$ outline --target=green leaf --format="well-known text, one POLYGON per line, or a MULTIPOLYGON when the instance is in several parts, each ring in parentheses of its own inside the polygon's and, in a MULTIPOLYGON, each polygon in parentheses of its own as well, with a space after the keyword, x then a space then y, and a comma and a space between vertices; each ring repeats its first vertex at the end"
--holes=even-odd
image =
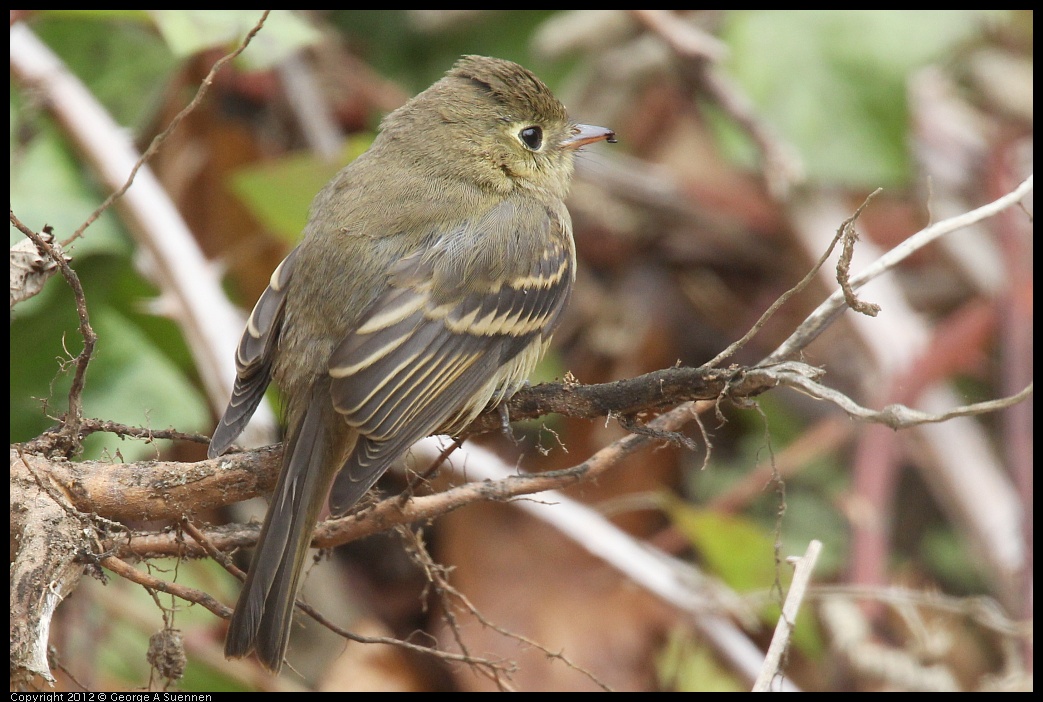
MULTIPOLYGON (((20 142, 13 132, 22 126, 17 99, 12 95, 11 116, 12 130, 10 148, 10 205, 21 221, 35 230, 40 230, 46 224, 52 226, 58 241, 68 237, 84 222, 102 200, 100 194, 88 183, 78 162, 49 119, 39 118, 25 128, 34 132, 28 142, 20 142)), ((74 244, 73 253, 80 257, 96 253, 129 253, 130 246, 113 211, 108 210, 88 228, 89 235, 74 244)), ((10 239, 12 245, 25 236, 11 226, 10 239)))
POLYGON ((736 692, 749 691, 727 668, 721 665, 707 646, 687 636, 686 631, 676 630, 671 633, 666 646, 655 659, 656 671, 662 687, 674 692, 736 692))
POLYGON ((320 190, 340 169, 367 149, 373 140, 371 136, 349 138, 340 159, 333 162, 325 161, 311 152, 296 154, 241 169, 231 176, 230 188, 259 221, 291 242, 296 242, 306 222, 310 204, 320 190))
MULTIPOLYGON (((154 22, 173 53, 184 58, 211 48, 231 49, 239 44, 258 22, 262 14, 262 10, 160 10, 151 12, 154 22)), ((263 31, 254 36, 249 47, 240 57, 250 70, 261 70, 271 68, 302 48, 318 41, 320 33, 289 10, 273 10, 264 23, 263 31)))
POLYGON ((909 125, 906 98, 909 76, 917 68, 942 59, 968 41, 980 36, 987 20, 1003 17, 997 11, 819 10, 804 11, 763 10, 728 12, 721 34, 733 50, 727 66, 758 106, 759 112, 802 152, 810 179, 832 185, 883 186, 907 183, 911 172, 906 136, 909 125))
POLYGON ((665 511, 673 523, 699 553, 709 570, 713 572, 732 588, 741 593, 770 587, 775 578, 774 553, 774 537, 759 525, 743 517, 694 507, 672 496, 667 496, 664 503, 665 511))
MULTIPOLYGON (((210 420, 208 405, 197 389, 170 360, 164 351, 140 330, 133 320, 108 307, 103 307, 92 315, 92 325, 99 339, 89 371, 89 381, 84 392, 84 410, 87 415, 132 425, 159 429, 172 428, 187 432, 203 430, 210 420)), ((91 456, 114 454, 117 447, 126 461, 155 457, 158 447, 137 441, 122 441, 111 434, 93 434, 85 443, 91 456)))
MULTIPOLYGON (((135 312, 134 307, 152 291, 133 271, 126 256, 92 256, 73 263, 86 293, 91 322, 99 340, 88 370, 83 394, 84 412, 89 416, 143 426, 191 431, 204 429, 210 421, 208 408, 189 374, 192 367, 178 329, 171 321, 135 312)), ((55 416, 66 411, 74 368, 68 361, 83 349, 70 287, 58 276, 47 284, 48 295, 37 296, 33 305, 19 305, 11 324, 10 403, 10 434, 13 441, 27 441, 54 422, 46 415, 55 416), (47 402, 46 414, 41 406, 42 400, 47 402)), ((137 441, 121 441, 109 434, 95 434, 86 439, 83 458, 97 458, 120 451, 125 460, 156 456, 157 447, 137 441)))
POLYGON ((118 123, 136 130, 148 128, 162 102, 169 78, 179 63, 153 29, 145 12, 84 11, 66 12, 47 11, 34 22, 34 31, 57 54, 118 123))
MULTIPOLYGON (((756 523, 741 516, 726 514, 694 507, 668 494, 664 500, 665 511, 671 520, 702 557, 708 570, 718 576, 733 589, 741 593, 770 590, 775 580, 774 535, 756 523)), ((805 615, 806 605, 802 609, 791 637, 795 645, 806 654, 815 655, 822 650, 822 642, 812 618, 805 615)), ((777 602, 773 601, 763 608, 760 615, 765 625, 774 627, 781 613, 777 602)), ((786 563, 778 569, 783 588, 787 587, 792 577, 792 568, 786 563)))
MULTIPOLYGON (((102 198, 85 177, 80 165, 50 120, 42 117, 23 121, 21 100, 13 91, 11 96, 10 185, 10 207, 24 224, 38 232, 46 225, 52 226, 56 240, 61 241, 70 236, 94 210, 102 198), (27 139, 19 134, 24 131, 32 133, 27 139)), ((72 244, 65 252, 76 262, 98 254, 130 255, 131 247, 112 209, 101 215, 89 228, 86 235, 72 244)), ((55 291, 65 285, 56 275, 44 287, 40 294, 19 304, 14 311, 14 318, 31 317, 48 304, 55 291)), ((26 237, 11 225, 9 229, 11 246, 26 237)))

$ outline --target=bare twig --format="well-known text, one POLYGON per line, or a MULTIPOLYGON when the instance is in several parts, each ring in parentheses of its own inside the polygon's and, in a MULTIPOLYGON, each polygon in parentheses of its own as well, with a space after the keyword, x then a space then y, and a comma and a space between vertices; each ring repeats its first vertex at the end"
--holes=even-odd
MULTIPOLYGON (((216 70, 227 63, 227 58, 215 65, 196 97, 154 141, 144 156, 137 153, 127 135, 86 88, 24 23, 15 23, 10 31, 12 80, 39 95, 104 184, 115 191, 71 238, 78 236, 110 202, 117 202, 130 231, 155 264, 148 269, 162 293, 178 301, 168 307, 178 312, 176 321, 180 323, 213 408, 222 408, 231 393, 235 347, 243 321, 222 292, 215 270, 206 260, 173 203, 145 162, 190 110, 199 104, 216 70)), ((267 404, 261 404, 243 439, 249 445, 260 445, 274 436, 275 418, 267 404)), ((232 55, 244 48, 245 42, 232 55)))
MULTIPOLYGON (((380 644, 387 645, 453 662, 464 662, 484 668, 496 668, 500 665, 489 659, 451 653, 390 637, 362 636, 349 631, 331 621, 311 605, 301 599, 296 599, 295 604, 298 609, 329 630, 347 640, 367 644, 380 644)), ((197 542, 207 555, 223 566, 228 572, 241 581, 245 580, 246 574, 233 563, 230 557, 213 543, 212 539, 196 526, 187 518, 183 518, 180 523, 182 528, 193 540, 197 542)), ((211 609, 206 602, 198 599, 200 592, 190 588, 181 588, 174 592, 163 590, 188 601, 202 604, 219 616, 226 619, 231 617, 232 609, 218 604, 219 609, 211 609)), ((119 563, 115 564, 118 568, 111 568, 114 572, 151 588, 153 583, 135 579, 134 574, 140 572, 133 569, 129 574, 119 563)), ((104 559, 101 564, 110 567, 109 559, 104 559)))
POLYGON ((910 408, 901 404, 891 404, 878 411, 862 407, 842 393, 822 385, 809 378, 807 374, 798 372, 791 375, 780 368, 780 377, 781 383, 801 390, 810 396, 834 403, 852 417, 885 425, 893 429, 903 429, 925 424, 943 422, 956 417, 980 415, 998 411, 1014 405, 1027 399, 1033 392, 1032 383, 1013 396, 961 406, 942 413, 929 413, 910 408))
POLYGON ((10 214, 10 222, 30 239, 40 251, 45 252, 57 266, 73 292, 79 323, 79 329, 84 345, 76 360, 76 369, 68 396, 68 410, 63 419, 62 425, 57 433, 48 435, 44 443, 49 443, 51 448, 57 448, 64 456, 69 456, 78 451, 81 444, 80 427, 82 419, 82 396, 87 368, 93 354, 97 337, 91 326, 84 292, 78 276, 68 263, 64 255, 58 251, 43 237, 22 223, 12 210, 10 214))
MULTIPOLYGON (((1033 176, 1029 175, 1017 188, 992 202, 969 212, 935 223, 910 237, 880 257, 872 264, 850 279, 850 290, 857 290, 868 282, 895 267, 898 263, 936 239, 988 218, 1021 201, 1033 188, 1033 176)), ((844 291, 838 290, 817 307, 798 328, 774 351, 762 361, 762 365, 778 362, 792 356, 805 348, 826 329, 847 306, 844 291)))
MULTIPOLYGON (((555 490, 545 490, 511 502, 514 507, 551 526, 594 556, 600 559, 652 594, 680 610, 694 615, 691 620, 701 633, 732 666, 752 682, 763 660, 763 654, 733 621, 750 622, 754 619, 737 595, 693 566, 629 535, 589 506, 580 503, 555 490)), ((467 478, 477 484, 517 479, 516 469, 481 447, 465 445, 453 462, 466 467, 467 478)), ((621 459, 632 451, 635 446, 653 443, 647 436, 630 435, 604 448, 581 466, 593 463, 591 479, 617 467, 621 459)), ((670 414, 658 428, 676 431, 694 415, 689 404, 670 414)), ((424 453, 435 453, 441 448, 437 439, 423 441, 424 453)), ((795 689, 788 681, 785 688, 795 689)))
POLYGON ((70 237, 62 243, 66 246, 76 239, 107 209, 131 187, 138 172, 155 154, 163 143, 178 127, 183 119, 196 109, 211 86, 217 73, 228 63, 243 52, 263 26, 271 10, 265 10, 257 22, 246 35, 235 50, 216 61, 207 75, 202 81, 194 97, 187 106, 178 113, 164 130, 155 136, 146 150, 139 158, 131 170, 122 186, 108 196, 70 237))
POLYGON ((789 645, 790 637, 802 602, 807 591, 811 576, 822 548, 822 542, 812 539, 804 556, 798 559, 788 593, 762 668, 751 690, 757 692, 769 691, 772 681, 781 674, 781 669, 783 656, 789 645))
MULTIPOLYGON (((848 230, 853 231, 853 224, 868 205, 872 198, 881 191, 879 189, 868 196, 861 206, 842 224, 828 247, 808 273, 794 286, 781 295, 777 300, 773 302, 744 336, 731 344, 714 358, 704 364, 699 368, 704 369, 716 367, 725 359, 733 355, 748 343, 781 306, 808 287, 819 271, 831 255, 837 243, 842 239, 846 241, 855 237, 847 235, 848 230)), ((847 268, 838 269, 838 279, 846 292, 849 288, 847 281, 847 268)), ((849 296, 854 297, 853 291, 849 296)))
POLYGON ((205 444, 209 443, 210 437, 202 434, 182 432, 172 429, 155 429, 147 427, 136 427, 117 422, 92 418, 83 418, 80 430, 84 436, 94 433, 103 432, 109 432, 121 437, 128 437, 142 439, 147 443, 162 439, 169 440, 186 441, 205 444))
POLYGON ((864 302, 858 298, 850 284, 850 268, 853 257, 855 244, 858 240, 858 234, 854 224, 873 198, 883 190, 879 188, 870 194, 853 215, 844 221, 838 230, 837 236, 843 241, 842 252, 837 264, 837 280, 844 294, 846 304, 855 311, 870 317, 876 317, 881 308, 878 304, 864 302))
MULTIPOLYGON (((462 655, 469 657, 472 656, 464 639, 450 596, 456 590, 449 585, 446 576, 446 569, 432 559, 427 551, 421 532, 401 527, 395 529, 404 540, 406 549, 424 572, 429 586, 433 587, 442 602, 442 617, 452 633, 454 640, 462 655)), ((502 691, 517 691, 510 681, 510 677, 514 670, 511 666, 500 666, 496 668, 477 668, 477 672, 487 678, 502 691)), ((484 623, 484 618, 476 610, 472 610, 472 614, 484 623)))
POLYGON ((663 10, 630 10, 631 16, 663 40, 682 61, 682 74, 693 87, 711 98, 748 134, 762 154, 763 174, 769 193, 779 199, 786 199, 794 186, 803 180, 803 167, 798 152, 781 138, 759 115, 748 97, 718 69, 717 64, 727 53, 727 47, 714 37, 704 34, 672 12, 663 10))
POLYGON ((186 601, 199 604, 217 616, 226 619, 231 618, 231 609, 221 603, 204 591, 161 579, 141 571, 122 560, 113 556, 106 556, 99 561, 101 565, 119 576, 141 585, 150 590, 158 591, 170 594, 186 601))

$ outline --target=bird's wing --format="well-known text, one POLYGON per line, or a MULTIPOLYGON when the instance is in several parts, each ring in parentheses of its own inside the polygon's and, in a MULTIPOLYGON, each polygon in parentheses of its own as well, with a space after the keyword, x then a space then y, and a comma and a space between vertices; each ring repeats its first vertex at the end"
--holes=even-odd
POLYGON ((258 300, 249 318, 236 353, 236 365, 237 373, 230 401, 214 432, 208 451, 209 457, 213 458, 222 454, 242 432, 263 397, 271 378, 273 356, 282 327, 284 304, 287 286, 293 271, 298 248, 295 248, 272 273, 269 284, 258 300))
POLYGON ((522 384, 544 349, 570 294, 574 275, 574 255, 569 220, 563 210, 541 209, 539 217, 518 218, 510 207, 497 218, 486 217, 436 240, 431 247, 402 259, 393 269, 389 287, 373 304, 350 335, 334 350, 330 363, 333 406, 361 436, 335 485, 330 507, 339 514, 352 506, 396 457, 416 441, 432 433, 460 431, 482 408, 505 399, 522 384), (519 223, 536 231, 504 232, 519 223), (488 237, 501 236, 504 246, 493 246, 488 237), (483 227, 489 230, 469 231, 466 227, 483 227))

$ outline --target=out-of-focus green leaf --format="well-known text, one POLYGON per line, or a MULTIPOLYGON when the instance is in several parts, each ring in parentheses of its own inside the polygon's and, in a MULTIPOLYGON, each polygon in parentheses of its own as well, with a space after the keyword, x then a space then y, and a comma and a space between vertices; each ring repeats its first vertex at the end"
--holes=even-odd
POLYGON ((434 29, 431 22, 422 20, 415 12, 402 10, 340 10, 330 14, 329 20, 351 37, 352 44, 367 58, 367 62, 381 73, 409 87, 411 92, 419 92, 439 78, 463 54, 486 55, 516 61, 534 70, 553 90, 561 73, 561 66, 541 65, 530 52, 531 39, 536 28, 557 10, 490 10, 470 14, 458 22, 444 23, 434 29))
POLYGON ((910 177, 910 165, 906 135, 909 126, 906 100, 907 80, 911 72, 981 35, 984 25, 1000 11, 971 10, 921 11, 898 10, 729 11, 720 35, 733 48, 727 66, 752 98, 761 113, 801 150, 810 179, 833 185, 874 186, 904 184, 910 177))
MULTIPOLYGON (((67 250, 85 291, 92 325, 99 338, 96 356, 89 367, 84 399, 87 414, 132 424, 185 430, 202 429, 210 419, 207 407, 181 367, 189 367, 188 358, 173 355, 184 346, 170 321, 144 318, 133 309, 145 297, 155 293, 134 272, 130 260, 132 248, 112 208, 106 212, 67 250)), ((14 441, 27 440, 52 423, 43 412, 40 401, 47 400, 50 415, 67 410, 67 395, 73 370, 60 370, 63 362, 83 349, 70 287, 56 274, 39 295, 15 307, 11 327, 10 371, 11 403, 10 435, 14 441)), ((37 230, 50 223, 58 240, 68 237, 103 200, 50 121, 32 113, 25 117, 21 99, 11 91, 11 208, 29 226, 37 230)), ((154 455, 156 449, 137 442, 118 442, 110 436, 95 435, 87 439, 86 457, 98 457, 104 446, 111 454, 118 447, 125 459, 154 455)), ((11 229, 12 243, 24 235, 11 229)))
POLYGON ((787 508, 782 539, 785 554, 801 554, 813 538, 823 542, 823 549, 816 565, 816 577, 821 578, 833 578, 848 564, 850 525, 836 505, 829 497, 807 489, 787 490, 786 500, 787 508))
POLYGON ((179 63, 154 30, 145 13, 97 11, 62 12, 48 11, 34 19, 33 29, 110 113, 119 124, 138 130, 146 126, 158 109, 170 75, 179 63))
MULTIPOLYGON (((157 429, 173 427, 181 431, 200 431, 211 421, 207 403, 195 387, 156 345, 139 330, 132 320, 107 307, 99 310, 92 316, 92 325, 99 339, 89 373, 91 381, 84 390, 84 410, 88 415, 137 426, 146 426, 157 429)), ((112 454, 118 448, 126 461, 156 456, 160 448, 135 441, 121 441, 109 434, 93 434, 85 443, 90 455, 112 454)))
POLYGON ((664 502, 665 511, 672 522, 700 554, 708 569, 737 591, 744 592, 770 587, 775 577, 774 554, 774 536, 759 525, 742 517, 694 507, 669 495, 664 502))
MULTIPOLYGON (((150 12, 154 22, 170 48, 178 56, 189 56, 214 47, 230 49, 239 44, 250 30, 256 25, 262 14, 262 10, 159 10, 150 12)), ((254 36, 248 49, 239 57, 249 69, 260 70, 270 68, 302 48, 319 40, 320 33, 289 10, 273 10, 265 22, 264 30, 254 36)))
POLYGON ((306 222, 310 204, 318 192, 340 169, 367 149, 373 140, 370 136, 357 136, 348 140, 340 160, 328 162, 311 153, 292 154, 286 157, 241 169, 231 177, 230 188, 257 219, 273 231, 285 236, 288 241, 295 242, 306 222))
MULTIPOLYGON (((773 534, 753 521, 737 515, 732 515, 694 507, 667 494, 663 501, 664 510, 673 523, 700 555, 708 571, 719 577, 734 590, 741 593, 770 590, 776 577, 773 534)), ((797 625, 791 637, 796 646, 809 655, 816 655, 823 646, 811 618, 798 617, 797 625)), ((774 626, 778 619, 779 607, 772 603, 760 613, 765 625, 774 626)), ((792 567, 783 563, 778 570, 782 586, 786 588, 792 577, 792 567)))
POLYGON ((931 567, 932 571, 938 573, 952 591, 970 593, 982 592, 987 589, 978 561, 968 555, 966 545, 957 534, 939 525, 934 525, 926 530, 920 543, 919 556, 931 567))
MULTIPOLYGON (((834 451, 824 450, 820 455, 810 456, 786 481, 786 502, 785 527, 782 534, 783 547, 786 554, 801 553, 812 539, 819 539, 825 545, 815 573, 822 577, 831 577, 845 563, 849 525, 835 504, 848 489, 850 477, 834 451)), ((745 427, 736 454, 729 456, 717 455, 713 470, 690 472, 688 493, 702 502, 709 502, 747 479, 751 468, 770 460, 772 455, 768 448, 768 435, 773 452, 781 452, 809 429, 778 394, 766 394, 756 398, 760 412, 743 411, 734 413, 728 419, 745 427)), ((746 518, 756 521, 766 533, 773 530, 781 500, 774 484, 766 484, 759 495, 750 499, 744 513, 746 518)))
MULTIPOLYGON (((11 102, 10 177, 10 207, 23 223, 37 231, 49 224, 53 229, 56 240, 61 241, 70 236, 94 210, 102 198, 86 179, 80 165, 59 136, 50 120, 43 118, 32 119, 31 123, 22 123, 21 101, 12 91, 11 102), (27 139, 21 134, 23 130, 31 133, 27 139)), ((73 243, 66 253, 79 260, 94 254, 129 255, 131 248, 113 211, 109 210, 102 214, 90 227, 87 235, 73 243)), ((62 282, 51 280, 39 295, 20 304, 15 310, 15 316, 30 316, 51 295, 54 288, 62 282)), ((22 232, 9 227, 11 246, 25 237, 22 232)))
POLYGON ((737 692, 748 691, 727 668, 721 666, 709 648, 697 641, 689 638, 684 631, 676 630, 671 633, 667 644, 657 657, 655 663, 658 678, 662 687, 670 691, 679 692, 737 692))
MULTIPOLYGON (((103 586, 95 581, 83 581, 83 597, 106 599, 121 602, 119 615, 107 617, 102 623, 85 618, 81 625, 81 635, 88 632, 96 637, 91 639, 96 665, 114 679, 124 681, 128 687, 134 687, 141 680, 148 680, 152 672, 143 652, 149 648, 149 636, 164 629, 163 613, 157 607, 156 600, 175 613, 172 626, 185 632, 201 630, 214 624, 214 615, 201 606, 186 606, 185 602, 164 593, 152 593, 122 578, 114 578, 105 586, 107 593, 97 592, 103 586)), ((186 561, 170 558, 150 560, 149 564, 135 566, 142 570, 147 569, 165 580, 174 581, 183 586, 213 593, 217 596, 222 588, 226 591, 225 598, 233 600, 237 590, 221 566, 211 560, 186 561)), ((189 653, 184 677, 177 684, 178 692, 219 692, 244 690, 244 683, 230 675, 223 659, 189 653)))

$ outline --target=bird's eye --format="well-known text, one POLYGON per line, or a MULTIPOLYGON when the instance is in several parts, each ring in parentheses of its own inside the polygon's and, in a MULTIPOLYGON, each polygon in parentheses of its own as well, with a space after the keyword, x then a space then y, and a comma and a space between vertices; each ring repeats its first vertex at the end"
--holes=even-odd
POLYGON ((541 128, 537 126, 531 126, 523 129, 519 132, 519 137, 526 147, 533 151, 538 151, 542 145, 543 137, 543 132, 541 128))

